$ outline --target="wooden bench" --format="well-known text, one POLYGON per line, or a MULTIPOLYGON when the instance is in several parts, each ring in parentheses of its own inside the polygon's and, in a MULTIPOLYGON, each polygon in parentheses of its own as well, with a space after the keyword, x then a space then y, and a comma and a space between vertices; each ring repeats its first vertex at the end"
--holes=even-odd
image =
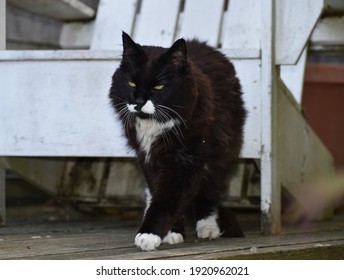
MULTIPOLYGON (((332 157, 302 117, 300 106, 296 100, 300 98, 303 76, 294 73, 302 73, 305 61, 307 40, 322 11, 324 5, 322 0, 302 1, 274 0, 211 0, 142 0, 120 0, 116 1, 102 0, 100 4, 94 26, 94 34, 90 43, 91 50, 49 51, 0 51, 0 77, 1 91, 0 114, 0 155, 4 157, 0 162, 0 167, 10 170, 9 157, 133 157, 126 148, 120 125, 115 119, 107 97, 112 74, 119 64, 121 56, 121 30, 128 32, 141 44, 168 46, 178 37, 191 38, 196 37, 218 47, 229 57, 234 64, 243 87, 245 103, 249 113, 245 129, 245 139, 241 157, 259 160, 261 171, 261 199, 262 229, 268 233, 280 232, 281 198, 282 187, 293 193, 302 182, 313 175, 328 174, 332 169, 332 157), (288 88, 288 80, 295 93, 296 99, 288 88), (288 25, 283 24, 285 16, 289 18, 288 25)), ((0 198, 4 206, 4 171, 0 171, 0 198)), ((5 207, 0 210, 0 223, 5 221, 5 207)))

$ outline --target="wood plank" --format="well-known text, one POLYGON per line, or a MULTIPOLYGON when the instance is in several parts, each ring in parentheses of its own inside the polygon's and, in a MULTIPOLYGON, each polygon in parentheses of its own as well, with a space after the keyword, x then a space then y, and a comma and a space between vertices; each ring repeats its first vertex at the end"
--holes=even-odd
POLYGON ((66 49, 87 49, 90 47, 92 39, 95 35, 94 32, 95 20, 87 23, 83 22, 70 22, 64 23, 61 32, 59 39, 59 44, 61 48, 66 49))
POLYGON ((206 0, 189 0, 185 2, 183 14, 183 21, 179 27, 179 31, 177 37, 182 37, 188 39, 192 39, 196 38, 202 41, 207 41, 211 46, 218 47, 219 43, 219 39, 222 21, 223 18, 224 0, 214 0, 210 1, 206 0))
POLYGON ((344 46, 344 17, 330 17, 328 18, 324 18, 319 21, 316 26, 314 30, 310 39, 311 46, 312 50, 321 50, 327 47, 335 47, 344 46))
POLYGON ((61 187, 62 176, 64 171, 65 166, 64 159, 48 158, 25 158, 7 157, 6 160, 6 170, 15 172, 19 176, 26 181, 39 188, 39 189, 52 196, 56 196, 58 192, 61 187))
MULTIPOLYGON (((5 171, 4 166, 1 166, 1 161, 2 159, 0 157, 0 226, 4 226, 6 219, 6 210, 5 203, 6 199, 5 184, 5 171)), ((0 0, 0 50, 2 50, 6 49, 6 0, 0 0)))
POLYGON ((129 34, 132 34, 132 31, 135 20, 135 16, 137 11, 138 0, 102 0, 99 4, 96 20, 91 43, 90 48, 93 49, 104 49, 102 50, 111 49, 122 50, 122 39, 121 35, 123 30, 129 34))
POLYGON ((276 50, 276 64, 280 65, 283 64, 295 64, 299 58, 322 12, 324 7, 324 0, 305 0, 301 1, 297 0, 278 0, 276 3, 276 42, 275 46, 276 50))
POLYGON ((20 63, 0 62, 0 72, 7 75, 1 75, 1 83, 5 93, 9 93, 2 97, 2 101, 0 105, 0 119, 5 120, 0 122, 0 131, 4 133, 0 138, 1 155, 44 156, 125 156, 132 155, 125 148, 125 140, 121 137, 122 131, 119 123, 115 121, 115 117, 108 99, 108 92, 111 82, 111 77, 119 62, 111 60, 100 61, 96 60, 89 61, 87 60, 67 61, 52 60, 54 61, 34 61, 20 63), (30 87, 31 91, 25 91, 21 89, 30 87), (20 83, 16 82, 17 77, 21 77, 20 83))
POLYGON ((228 6, 228 10, 225 15, 225 18, 222 29, 222 36, 221 45, 223 49, 231 49, 250 50, 254 50, 259 53, 261 46, 261 0, 248 0, 244 1, 240 0, 230 0, 228 6))
POLYGON ((298 61, 295 65, 281 65, 280 68, 280 77, 289 90, 296 101, 297 103, 301 105, 303 88, 305 72, 305 67, 306 67, 308 47, 306 47, 303 51, 298 61))
POLYGON ((76 0, 17 0, 7 0, 10 4, 26 11, 42 15, 48 17, 60 20, 68 21, 75 20, 81 20, 92 19, 95 15, 95 10, 90 7, 86 5, 83 2, 76 0))
POLYGON ((275 1, 269 0, 262 0, 262 62, 261 113, 261 117, 260 121, 262 125, 261 132, 262 149, 261 154, 261 200, 262 228, 265 233, 275 234, 281 231, 281 187, 279 175, 278 173, 280 169, 277 147, 278 131, 277 132, 278 106, 278 96, 276 80, 277 78, 275 62, 275 44, 276 40, 275 35, 275 1))
POLYGON ((262 81, 261 80, 261 63, 260 59, 231 59, 234 65, 238 76, 242 85, 243 97, 245 103, 245 107, 248 111, 247 120, 244 127, 245 139, 248 139, 244 143, 242 150, 242 155, 248 158, 260 158, 261 148, 261 129, 262 125, 260 121, 262 112, 261 109, 261 101, 262 95, 260 94, 261 90, 262 81))
POLYGON ((266 236, 261 233, 250 230, 246 232, 247 238, 221 238, 217 240, 199 240, 193 231, 189 229, 185 243, 176 245, 162 245, 156 252, 143 252, 137 249, 133 242, 136 225, 140 222, 135 220, 126 222, 114 221, 89 221, 31 223, 10 223, 7 227, 2 229, 0 239, 0 259, 114 259, 239 259, 243 258, 252 259, 263 259, 269 256, 280 260, 284 255, 298 257, 306 256, 319 258, 326 248, 334 252, 323 256, 343 257, 343 251, 339 251, 344 246, 343 223, 343 216, 339 216, 332 221, 312 224, 307 228, 297 228, 286 230, 283 234, 276 236, 266 236))
POLYGON ((145 0, 143 2, 135 24, 135 28, 133 34, 134 38, 139 44, 144 45, 155 45, 165 47, 170 47, 174 41, 178 18, 181 1, 179 0, 145 0), (162 13, 162 6, 164 11, 166 11, 162 13))
MULTIPOLYGON (((0 72, 7 74, 0 76, 0 81, 7 93, 0 104, 0 119, 5 121, 0 121, 0 131, 6 131, 0 139, 0 154, 14 156, 106 156, 132 157, 133 153, 127 151, 120 124, 115 118, 107 97, 112 75, 118 65, 121 52, 107 51, 33 51, 25 52, 8 51, 0 53, 0 72), (33 89, 27 93, 21 89, 25 87, 33 89), (18 126, 18 116, 21 120, 18 126), (55 87, 50 87, 53 82, 55 87)), ((259 126, 257 122, 260 111, 259 93, 260 75, 260 69, 259 60, 236 60, 235 63, 246 94, 244 98, 248 107, 251 112, 245 130, 245 142, 242 157, 258 158, 260 154, 259 126), (245 67, 250 67, 248 72, 245 67)))
POLYGON ((0 50, 2 50, 6 49, 6 0, 0 0, 0 50))
MULTIPOLYGON (((280 113, 279 124, 279 147, 280 159, 283 163, 283 167, 280 171, 281 179, 281 183, 296 200, 300 203, 311 219, 319 219, 332 217, 333 211, 332 199, 327 200, 328 197, 322 194, 323 200, 317 200, 318 206, 316 210, 310 206, 314 203, 303 203, 302 186, 305 182, 309 182, 317 178, 326 178, 333 174, 333 158, 317 136, 305 121, 300 111, 298 106, 288 92, 286 88, 281 85, 279 108, 280 113)), ((308 195, 316 195, 309 190, 308 195)), ((313 192, 318 192, 315 188, 313 192)))
POLYGON ((5 225, 6 221, 6 190, 5 186, 6 182, 6 173, 5 168, 4 170, 2 166, 0 166, 0 227, 5 225))

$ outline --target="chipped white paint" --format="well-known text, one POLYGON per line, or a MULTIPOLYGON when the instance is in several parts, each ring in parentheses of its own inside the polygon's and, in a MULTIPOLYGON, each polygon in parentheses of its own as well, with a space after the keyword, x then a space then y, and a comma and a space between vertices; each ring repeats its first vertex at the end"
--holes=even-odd
POLYGON ((279 179, 278 156, 277 143, 278 145, 277 122, 278 103, 277 100, 278 95, 277 88, 277 81, 275 59, 275 0, 262 0, 262 79, 261 90, 262 94, 261 103, 261 123, 263 123, 261 133, 262 142, 261 161, 261 200, 262 228, 266 233, 273 234, 280 232, 281 228, 281 185, 279 179))
POLYGON ((298 60, 322 12, 325 5, 325 0, 278 0, 275 1, 276 15, 275 19, 276 29, 276 39, 274 44, 276 56, 276 64, 295 64, 298 60))

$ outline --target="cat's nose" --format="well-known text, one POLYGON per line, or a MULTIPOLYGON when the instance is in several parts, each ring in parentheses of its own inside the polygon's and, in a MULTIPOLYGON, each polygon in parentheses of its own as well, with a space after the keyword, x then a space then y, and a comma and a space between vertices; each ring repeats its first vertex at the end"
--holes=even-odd
POLYGON ((135 100, 136 106, 134 108, 135 110, 140 111, 142 110, 140 109, 144 106, 145 102, 142 98, 139 98, 135 100))

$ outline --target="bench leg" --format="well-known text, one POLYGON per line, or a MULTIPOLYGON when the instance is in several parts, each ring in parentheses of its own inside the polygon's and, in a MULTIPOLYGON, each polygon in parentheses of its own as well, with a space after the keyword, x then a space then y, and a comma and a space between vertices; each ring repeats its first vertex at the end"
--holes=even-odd
POLYGON ((5 202, 6 198, 5 193, 5 176, 6 172, 5 169, 0 168, 0 226, 1 226, 5 225, 6 219, 6 213, 5 202))

